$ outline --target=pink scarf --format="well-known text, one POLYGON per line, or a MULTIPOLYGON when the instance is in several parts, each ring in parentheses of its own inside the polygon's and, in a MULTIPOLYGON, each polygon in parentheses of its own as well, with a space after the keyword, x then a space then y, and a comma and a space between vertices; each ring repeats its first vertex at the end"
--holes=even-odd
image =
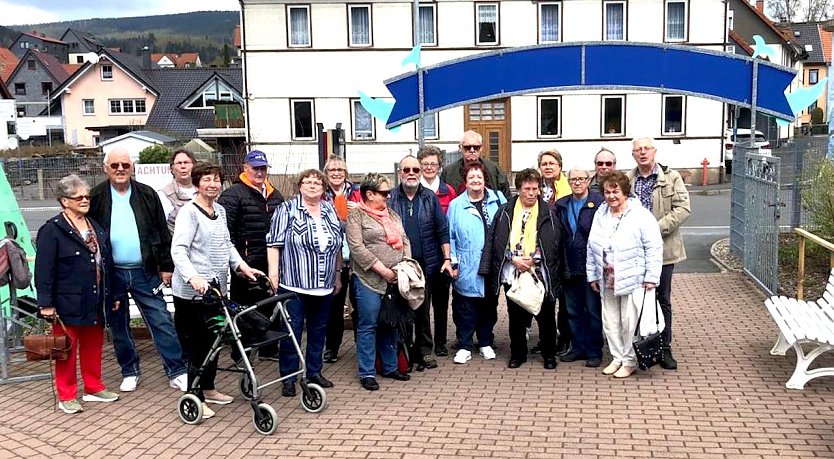
POLYGON ((401 225, 394 221, 391 217, 388 209, 376 210, 369 207, 363 202, 361 202, 358 207, 382 225, 386 238, 386 242, 395 249, 402 250, 403 246, 403 236, 404 230, 401 225))

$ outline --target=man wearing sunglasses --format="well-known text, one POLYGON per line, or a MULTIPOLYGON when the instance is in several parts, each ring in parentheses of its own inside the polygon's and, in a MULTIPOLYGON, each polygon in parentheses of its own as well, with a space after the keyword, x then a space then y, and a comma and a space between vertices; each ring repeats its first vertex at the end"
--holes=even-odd
POLYGON ((612 151, 602 147, 595 156, 594 162, 595 174, 590 179, 588 186, 589 192, 602 193, 600 183, 603 178, 612 172, 616 170, 616 158, 612 151))
POLYGON ((465 132, 459 146, 462 156, 461 160, 450 165, 444 168, 440 176, 440 180, 453 186, 459 195, 465 188, 465 182, 462 171, 466 164, 474 162, 481 162, 485 166, 487 173, 486 181, 489 188, 501 192, 505 198, 510 198, 510 188, 508 179, 506 175, 499 167, 496 163, 487 158, 481 157, 482 145, 482 136, 476 132, 471 130, 465 132))
POLYGON ((171 237, 162 205, 155 189, 132 179, 133 163, 126 150, 114 150, 105 155, 103 168, 109 179, 92 188, 89 216, 100 224, 109 234, 115 267, 111 289, 115 299, 121 299, 122 307, 115 307, 108 316, 117 360, 124 380, 119 389, 124 392, 135 391, 139 383, 139 357, 129 330, 129 312, 126 299, 128 292, 136 303, 149 330, 157 350, 162 358, 165 371, 171 387, 186 391, 186 371, 179 342, 159 285, 169 285, 174 268, 170 253, 171 237))
POLYGON ((424 301, 415 311, 414 336, 405 336, 406 343, 411 347, 409 354, 418 371, 437 367, 436 360, 432 357, 433 343, 430 321, 431 288, 442 275, 451 275, 451 263, 448 222, 436 194, 421 184, 421 165, 417 158, 409 155, 400 160, 399 175, 400 185, 392 190, 389 196, 389 207, 400 216, 407 236, 411 244, 411 257, 419 263, 427 280, 424 301))

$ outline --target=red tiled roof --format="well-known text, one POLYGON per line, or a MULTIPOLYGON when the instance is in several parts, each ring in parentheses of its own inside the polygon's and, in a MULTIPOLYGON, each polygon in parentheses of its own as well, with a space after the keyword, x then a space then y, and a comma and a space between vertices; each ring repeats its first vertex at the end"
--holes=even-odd
POLYGON ((158 63, 166 55, 173 63, 176 68, 180 68, 184 67, 188 64, 195 65, 199 56, 199 53, 183 53, 179 54, 173 53, 151 53, 151 62, 158 63))
POLYGON ((18 57, 12 53, 9 49, 4 48, 0 48, 0 80, 5 83, 11 75, 14 70, 17 66, 19 61, 18 57))
POLYGON ((819 31, 822 44, 822 48, 826 63, 830 64, 832 61, 832 53, 831 49, 832 45, 832 32, 825 31, 821 24, 819 27, 819 31))
POLYGON ((35 31, 34 31, 30 33, 26 32, 23 32, 23 35, 25 35, 43 40, 44 41, 60 44, 66 44, 66 43, 58 39, 40 34, 35 31))
POLYGON ((749 56, 752 56, 754 51, 750 44, 745 41, 739 34, 732 30, 730 30, 728 35, 730 39, 743 49, 749 56))
POLYGON ((240 25, 236 25, 234 30, 233 39, 233 46, 234 46, 239 49, 241 48, 241 29, 240 25))
POLYGON ((55 57, 49 54, 38 51, 39 50, 31 50, 32 55, 39 59, 46 69, 60 85, 69 78, 70 74, 61 62, 55 57))
POLYGON ((79 68, 83 66, 83 64, 62 64, 65 70, 70 76, 76 72, 79 68))

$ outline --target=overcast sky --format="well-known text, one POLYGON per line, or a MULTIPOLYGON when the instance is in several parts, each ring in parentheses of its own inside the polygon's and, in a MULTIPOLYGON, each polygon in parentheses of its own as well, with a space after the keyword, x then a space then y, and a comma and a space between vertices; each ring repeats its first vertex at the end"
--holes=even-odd
POLYGON ((80 0, 73 1, 60 0, 0 0, 0 25, 9 25, 32 24, 81 19, 123 17, 156 15, 197 11, 209 11, 214 10, 235 11, 239 10, 239 2, 235 0, 80 0))

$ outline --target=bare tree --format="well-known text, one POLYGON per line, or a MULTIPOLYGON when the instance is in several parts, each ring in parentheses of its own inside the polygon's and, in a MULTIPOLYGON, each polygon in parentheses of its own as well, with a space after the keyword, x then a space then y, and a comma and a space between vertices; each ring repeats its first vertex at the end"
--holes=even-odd
POLYGON ((798 15, 801 5, 802 0, 770 0, 768 6, 769 11, 772 17, 778 22, 793 22, 798 19, 798 15))
POLYGON ((768 0, 768 7, 771 17, 780 22, 811 22, 824 20, 834 16, 834 3, 830 0, 768 0))
POLYGON ((831 18, 832 16, 832 10, 834 10, 831 0, 809 0, 807 10, 806 21, 819 21, 831 18))

